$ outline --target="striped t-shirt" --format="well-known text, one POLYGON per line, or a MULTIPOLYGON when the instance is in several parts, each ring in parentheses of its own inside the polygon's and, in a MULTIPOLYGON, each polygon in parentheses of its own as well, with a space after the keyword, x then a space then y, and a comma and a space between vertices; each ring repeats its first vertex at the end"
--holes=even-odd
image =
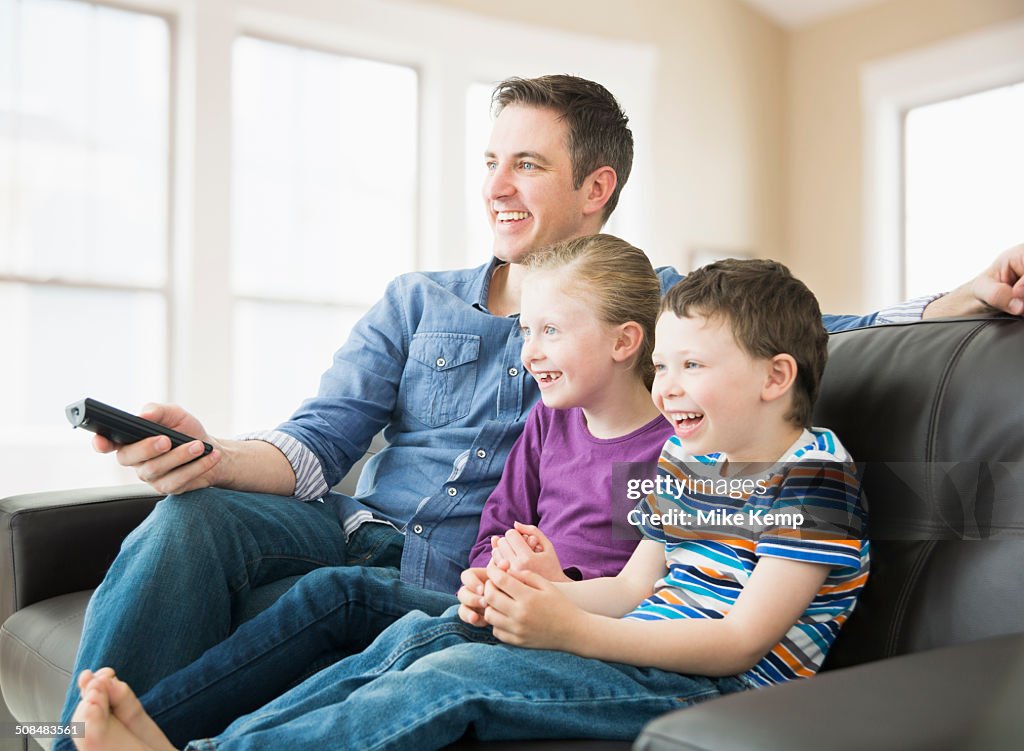
POLYGON ((633 619, 722 618, 731 609, 762 555, 830 565, 831 571, 813 601, 783 639, 744 676, 756 685, 774 684, 812 676, 820 667, 843 622, 849 617, 868 576, 869 554, 858 469, 831 430, 813 428, 805 431, 782 459, 753 474, 729 477, 722 473, 727 458, 721 454, 693 457, 685 453, 675 436, 666 441, 659 464, 657 491, 638 503, 638 526, 645 537, 664 543, 668 574, 656 583, 653 593, 625 617, 633 619))

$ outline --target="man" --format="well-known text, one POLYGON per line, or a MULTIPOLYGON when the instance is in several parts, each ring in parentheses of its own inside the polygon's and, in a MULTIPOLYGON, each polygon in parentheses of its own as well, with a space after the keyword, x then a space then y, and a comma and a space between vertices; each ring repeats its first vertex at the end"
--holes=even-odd
MULTIPOLYGON (((483 195, 494 236, 494 261, 476 269, 402 275, 392 282, 382 300, 361 320, 321 381, 320 392, 276 430, 227 441, 209 435, 197 419, 175 405, 155 405, 143 415, 214 446, 214 452, 197 460, 199 441, 172 450, 164 437, 119 447, 98 436, 93 443, 99 452, 117 451, 117 459, 160 492, 171 494, 129 538, 89 605, 75 671, 110 664, 139 694, 225 638, 239 621, 266 604, 249 596, 257 586, 281 593, 295 576, 323 566, 374 566, 411 586, 401 608, 435 609, 434 592, 454 593, 477 532, 480 511, 539 392, 518 361, 521 343, 517 317, 523 259, 531 250, 558 241, 598 232, 614 208, 631 167, 633 145, 627 119, 611 95, 599 84, 568 76, 549 76, 533 80, 511 79, 498 85, 494 99, 498 113, 487 152, 483 195), (365 466, 356 498, 329 492, 382 428, 390 444, 365 466)), ((1024 245, 1003 254, 986 272, 949 295, 930 302, 925 314, 978 313, 993 306, 1019 315, 1024 304, 1024 245)), ((889 320, 885 312, 864 317, 825 317, 831 330, 889 320)), ((900 316, 919 317, 926 302, 902 306, 900 316)), ((663 289, 681 278, 673 269, 661 270, 663 289)), ((63 717, 67 719, 79 697, 73 683, 63 717)))

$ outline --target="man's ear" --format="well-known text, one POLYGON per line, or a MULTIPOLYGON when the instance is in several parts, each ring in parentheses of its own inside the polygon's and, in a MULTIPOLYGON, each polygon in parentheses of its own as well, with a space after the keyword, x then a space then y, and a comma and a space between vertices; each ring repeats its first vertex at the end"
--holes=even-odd
POLYGON ((582 213, 587 216, 603 212, 605 206, 610 199, 617 185, 617 174, 611 166, 602 166, 595 170, 586 177, 582 186, 585 192, 586 202, 582 213))
POLYGON ((642 346, 644 338, 643 328, 637 323, 630 321, 619 326, 617 337, 614 344, 612 355, 614 362, 625 362, 632 358, 642 346))
POLYGON ((798 370, 795 358, 788 354, 783 353, 774 356, 767 362, 766 371, 766 377, 763 385, 761 397, 765 401, 773 401, 783 396, 789 392, 797 376, 798 370))

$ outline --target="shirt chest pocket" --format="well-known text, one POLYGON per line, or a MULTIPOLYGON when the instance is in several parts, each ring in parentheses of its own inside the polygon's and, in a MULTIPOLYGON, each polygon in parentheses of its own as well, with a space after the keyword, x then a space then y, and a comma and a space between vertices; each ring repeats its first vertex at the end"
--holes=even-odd
POLYGON ((428 427, 439 427, 465 417, 471 409, 477 380, 480 339, 477 335, 437 332, 415 334, 410 342, 409 359, 404 373, 400 391, 403 409, 428 427))

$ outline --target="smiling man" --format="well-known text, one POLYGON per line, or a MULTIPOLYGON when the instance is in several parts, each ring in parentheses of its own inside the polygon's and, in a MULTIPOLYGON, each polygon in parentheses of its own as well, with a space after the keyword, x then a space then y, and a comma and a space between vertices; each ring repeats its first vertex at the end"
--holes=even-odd
MULTIPOLYGON (((494 230, 493 260, 475 269, 399 275, 338 351, 316 394, 276 429, 233 440, 211 437, 197 419, 176 405, 152 405, 142 415, 198 439, 174 450, 163 437, 119 447, 98 436, 93 446, 136 470, 141 479, 168 496, 127 540, 89 605, 75 671, 109 665, 140 694, 228 637, 243 615, 258 608, 250 593, 287 590, 295 576, 322 567, 343 567, 387 590, 386 606, 351 624, 349 650, 363 649, 385 625, 413 608, 437 614, 450 605, 479 527, 481 510, 538 395, 537 383, 523 370, 518 316, 524 256, 543 245, 598 232, 613 210, 630 171, 634 144, 625 114, 604 86, 574 76, 504 80, 494 91, 496 118, 485 158, 484 204, 494 230), (388 445, 367 463, 354 498, 330 491, 383 429, 388 445), (215 451, 196 460, 203 440, 215 451)), ((1001 256, 986 273, 928 308, 945 314, 976 312, 991 304, 1007 310, 1024 298, 1023 245, 1001 256)), ((831 330, 893 320, 884 312, 863 317, 824 317, 831 330)), ((921 316, 926 300, 899 308, 901 318, 921 316)), ((672 268, 659 272, 664 290, 681 278, 672 268)), ((79 696, 73 683, 62 719, 68 720, 79 696)), ((573 530, 546 530, 555 545, 573 530)))

